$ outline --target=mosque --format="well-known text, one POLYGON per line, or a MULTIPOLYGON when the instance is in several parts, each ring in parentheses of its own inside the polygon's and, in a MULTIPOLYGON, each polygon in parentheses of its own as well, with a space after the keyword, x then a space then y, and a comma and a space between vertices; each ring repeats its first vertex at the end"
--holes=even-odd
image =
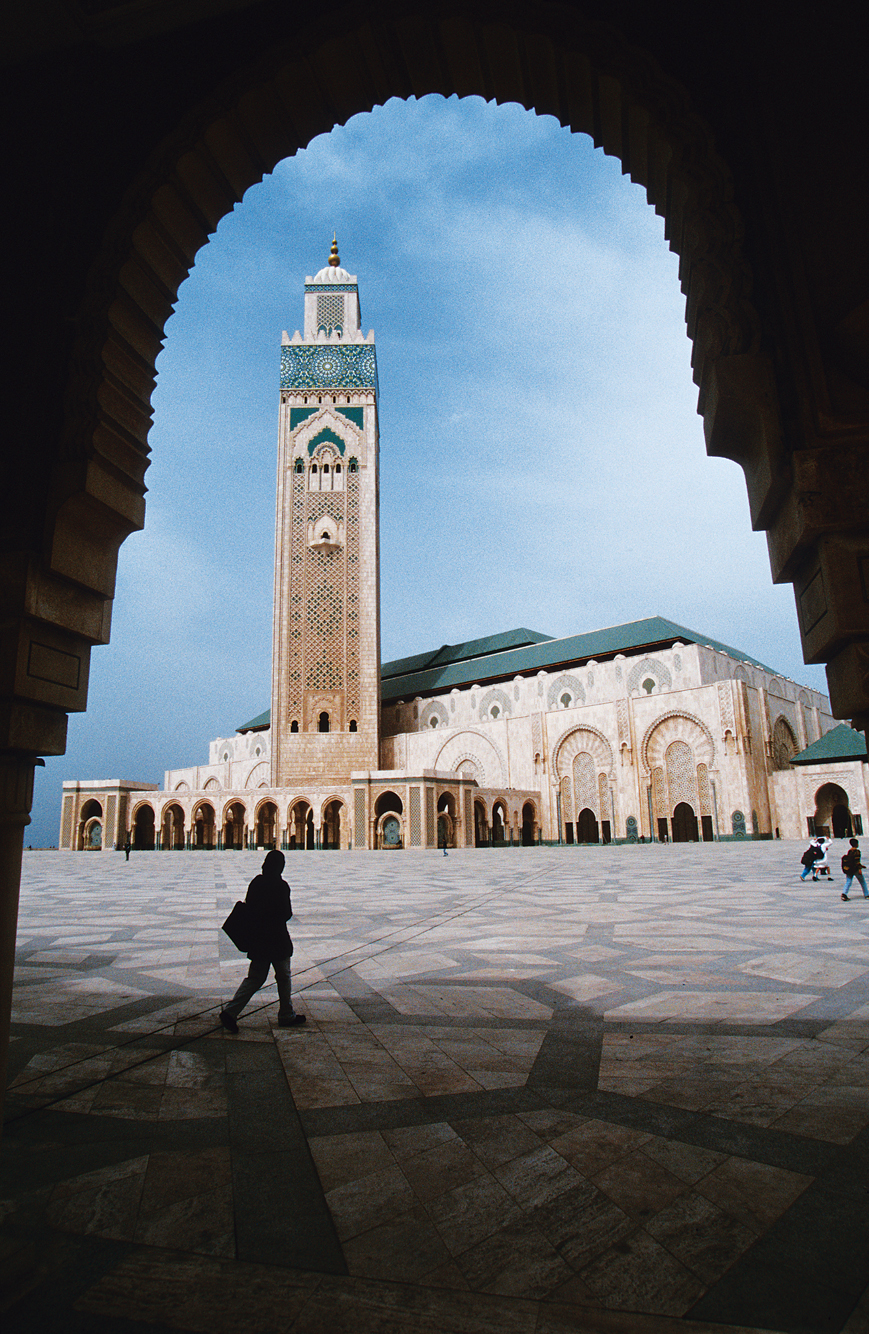
POLYGON ((281 352, 271 709, 239 726, 234 737, 212 740, 205 764, 166 772, 164 786, 117 779, 64 782, 59 847, 72 850, 155 849, 422 849, 654 841, 690 841, 862 833, 869 795, 863 736, 833 721, 827 697, 784 678, 748 655, 658 616, 561 639, 523 628, 381 664, 379 624, 378 382, 374 334, 362 335, 357 277, 343 269, 334 240, 328 264, 305 283, 303 333, 283 334, 281 352))

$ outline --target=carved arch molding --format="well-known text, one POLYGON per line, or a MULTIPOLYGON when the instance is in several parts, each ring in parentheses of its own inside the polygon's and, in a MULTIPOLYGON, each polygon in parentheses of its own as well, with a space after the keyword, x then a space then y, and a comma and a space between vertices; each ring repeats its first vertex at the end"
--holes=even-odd
MULTIPOLYGON (((733 446, 745 468, 771 444, 768 402, 775 400, 759 349, 759 320, 750 299, 751 277, 742 251, 742 223, 732 200, 731 177, 685 90, 615 30, 558 6, 518 4, 508 12, 471 0, 454 7, 400 13, 381 0, 362 9, 350 8, 311 23, 305 34, 234 74, 158 145, 110 220, 77 320, 78 333, 65 389, 66 412, 60 464, 52 480, 47 568, 58 578, 76 583, 79 613, 74 632, 82 646, 108 640, 105 599, 113 596, 118 545, 144 521, 144 487, 155 361, 176 295, 200 248, 249 187, 320 134, 394 96, 406 98, 435 93, 511 101, 555 118, 620 159, 631 179, 645 186, 654 209, 665 217, 670 245, 679 255, 695 378, 711 451, 728 455, 731 431, 714 423, 735 414, 740 428, 733 446)), ((53 708, 84 708, 85 691, 52 700, 53 708)), ((764 501, 753 494, 755 518, 764 501)))
POLYGON ((459 772, 464 760, 473 764, 477 772, 475 776, 480 787, 501 787, 507 784, 507 767, 501 750, 490 738, 477 731, 466 730, 456 734, 444 743, 437 753, 432 766, 436 771, 459 772))
POLYGON ((687 713, 673 711, 655 721, 646 732, 641 745, 641 756, 647 773, 666 768, 665 758, 668 747, 675 741, 686 742, 692 749, 696 763, 705 765, 708 771, 715 764, 715 751, 713 737, 708 727, 698 718, 687 713))
POLYGON ((588 753, 593 758, 595 774, 604 773, 611 778, 613 771, 613 755, 611 746, 603 734, 596 729, 586 726, 582 726, 567 733, 559 742, 555 750, 553 764, 554 770, 559 780, 569 776, 572 772, 573 761, 581 753, 588 753))

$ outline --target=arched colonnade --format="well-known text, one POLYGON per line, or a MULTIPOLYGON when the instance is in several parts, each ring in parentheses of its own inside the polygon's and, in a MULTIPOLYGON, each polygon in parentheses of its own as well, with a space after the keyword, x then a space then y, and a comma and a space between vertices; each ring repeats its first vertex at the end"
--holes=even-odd
POLYGON ((182 799, 174 796, 160 804, 148 798, 137 801, 130 811, 129 828, 132 847, 137 850, 196 850, 278 848, 285 851, 306 850, 336 850, 350 846, 346 803, 338 795, 319 800, 300 797, 278 800, 271 798, 230 797, 221 803, 210 798, 182 799))
POLYGON ((431 789, 431 821, 422 820, 423 796, 428 797, 429 791, 409 788, 404 797, 397 791, 389 788, 376 792, 371 806, 369 830, 369 847, 387 850, 409 847, 433 847, 442 848, 534 846, 541 838, 540 812, 536 798, 513 791, 497 792, 465 786, 461 788, 436 784, 431 789))

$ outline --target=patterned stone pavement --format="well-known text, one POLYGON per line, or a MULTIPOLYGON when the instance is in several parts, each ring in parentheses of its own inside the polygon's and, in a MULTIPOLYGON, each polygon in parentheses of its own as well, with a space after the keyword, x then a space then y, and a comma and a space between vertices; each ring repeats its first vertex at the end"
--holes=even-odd
POLYGON ((294 854, 287 860, 294 901, 294 981, 308 1027, 279 1031, 273 983, 244 1012, 238 1037, 223 1033, 215 1017, 247 967, 218 927, 262 859, 252 854, 25 854, 10 1080, 0 1170, 5 1330, 17 1331, 243 1331, 552 1334, 689 1334, 750 1329, 861 1334, 869 1318, 869 902, 840 902, 841 875, 829 886, 798 881, 800 847, 790 842, 439 853, 294 854))

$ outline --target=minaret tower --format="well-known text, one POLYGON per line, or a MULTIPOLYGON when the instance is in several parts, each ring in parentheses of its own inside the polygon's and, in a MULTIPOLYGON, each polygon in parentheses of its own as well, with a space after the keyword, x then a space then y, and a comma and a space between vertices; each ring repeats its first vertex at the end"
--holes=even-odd
POLYGON ((271 721, 272 786, 347 784, 351 772, 379 768, 380 686, 377 373, 373 331, 365 338, 361 331, 357 278, 342 268, 335 238, 327 266, 305 281, 304 335, 283 333, 281 355, 271 721))

